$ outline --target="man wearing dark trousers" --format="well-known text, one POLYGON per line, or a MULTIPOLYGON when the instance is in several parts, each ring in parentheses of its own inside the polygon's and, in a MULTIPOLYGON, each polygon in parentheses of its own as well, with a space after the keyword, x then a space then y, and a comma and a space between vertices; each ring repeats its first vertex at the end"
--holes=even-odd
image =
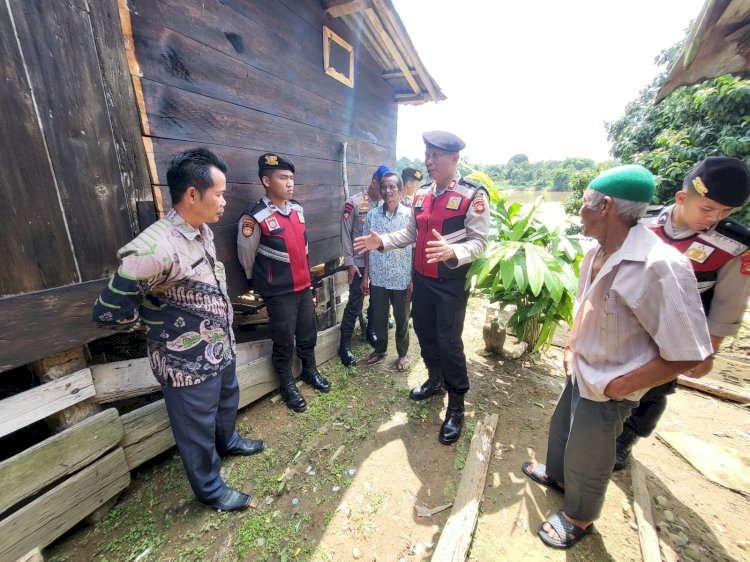
POLYGON ((147 337, 147 349, 152 371, 161 385, 172 430, 190 484, 198 500, 216 509, 227 511, 247 509, 251 497, 227 486, 220 476, 221 455, 254 455, 265 448, 263 440, 245 440, 234 430, 240 394, 235 372, 235 341, 232 329, 232 307, 227 293, 224 266, 217 258, 211 229, 206 224, 217 222, 224 212, 227 168, 223 159, 206 149, 198 148, 174 156, 166 175, 173 207, 167 214, 118 251, 120 266, 96 302, 92 315, 95 322, 105 327, 132 330, 144 325, 147 337))
MULTIPOLYGON (((342 253, 348 273, 349 295, 340 326, 341 335, 339 351, 339 356, 342 364, 348 367, 356 365, 356 359, 352 351, 351 342, 356 321, 362 311, 364 296, 361 289, 362 273, 364 266, 364 257, 353 251, 352 243, 355 238, 362 235, 365 221, 367 214, 371 208, 377 207, 380 201, 380 178, 391 169, 382 164, 372 176, 371 182, 366 191, 354 195, 347 199, 342 212, 341 229, 342 253)), ((374 326, 371 320, 371 307, 368 307, 367 318, 367 339, 374 348, 377 338, 374 332, 374 326)))
POLYGON ((466 277, 471 262, 482 255, 486 247, 489 225, 488 195, 485 189, 461 177, 457 170, 459 155, 466 143, 450 132, 434 131, 422 135, 426 146, 425 163, 431 182, 416 192, 413 204, 413 214, 406 229, 380 236, 375 230, 355 240, 354 247, 357 251, 389 251, 416 243, 413 282, 412 313, 414 328, 420 344, 422 357, 428 370, 428 381, 410 391, 410 399, 422 400, 443 392, 443 384, 449 392, 448 408, 439 435, 440 443, 449 444, 459 439, 464 415, 464 396, 469 389, 466 361, 463 349, 462 332, 468 296, 466 277))
MULTIPOLYGON (((750 171, 741 160, 729 157, 710 157, 698 163, 684 181, 682 190, 676 194, 674 205, 650 210, 643 222, 664 241, 677 249, 688 258, 696 276, 704 310, 706 314, 714 355, 725 337, 735 335, 740 327, 750 291, 750 228, 728 217, 731 212, 745 204, 750 194, 750 171)), ((674 380, 648 390, 624 424, 623 431, 617 439, 615 470, 621 470, 627 465, 633 447, 639 438, 651 436, 667 406, 667 395, 675 393, 677 384, 674 380)), ((713 354, 686 374, 697 379, 710 372, 713 366, 713 354)))
POLYGON ((255 204, 250 206, 241 217, 238 228, 238 257, 244 269, 249 284, 263 299, 267 307, 271 337, 273 342, 272 357, 273 366, 280 379, 280 392, 287 406, 297 412, 305 411, 307 403, 297 389, 292 372, 293 354, 296 340, 297 354, 302 364, 301 379, 317 390, 325 393, 330 391, 330 384, 317 370, 314 350, 317 339, 316 317, 311 288, 311 282, 307 258, 308 247, 303 207, 293 199, 295 166, 291 161, 275 153, 267 153, 258 158, 259 176, 267 194, 255 204))

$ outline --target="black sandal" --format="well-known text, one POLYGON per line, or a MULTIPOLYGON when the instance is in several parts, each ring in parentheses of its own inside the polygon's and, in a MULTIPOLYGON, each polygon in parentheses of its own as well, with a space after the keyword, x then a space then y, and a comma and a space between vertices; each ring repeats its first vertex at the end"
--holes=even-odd
POLYGON ((560 486, 557 482, 548 478, 546 474, 546 465, 529 461, 524 461, 521 466, 523 473, 535 482, 553 489, 563 494, 564 494, 564 488, 560 486), (533 465, 533 471, 531 468, 533 465))
POLYGON ((575 525, 565 517, 563 511, 560 511, 550 517, 546 522, 558 533, 559 539, 554 539, 544 528, 544 523, 538 528, 538 534, 542 540, 546 544, 555 548, 565 549, 570 548, 586 536, 595 533, 594 523, 592 523, 585 529, 575 525))

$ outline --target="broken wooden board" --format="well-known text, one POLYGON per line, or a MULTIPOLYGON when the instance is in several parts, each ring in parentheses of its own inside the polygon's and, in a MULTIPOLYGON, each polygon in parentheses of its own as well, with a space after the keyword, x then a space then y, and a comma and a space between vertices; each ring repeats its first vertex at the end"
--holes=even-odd
POLYGON ((734 389, 728 386, 717 382, 697 379, 683 375, 679 375, 677 379, 678 384, 707 393, 722 399, 729 400, 743 404, 750 404, 750 392, 743 391, 740 387, 733 385, 734 389))
POLYGON ((47 546, 108 500, 118 494, 130 484, 130 476, 122 449, 117 448, 106 456, 56 486, 32 502, 0 521, 0 553, 3 560, 13 560, 24 555, 34 548, 47 546))
POLYGON ((0 437, 4 436, 93 396, 95 392, 90 370, 84 369, 20 393, 0 401, 0 437))
POLYGON ((634 511, 638 528, 638 532, 642 558, 643 562, 662 562, 659 539, 654 523, 651 507, 651 499, 643 466, 638 460, 632 459, 631 470, 634 501, 634 511))
POLYGON ((433 562, 465 562, 470 547, 477 521, 488 469, 491 458, 493 440, 498 420, 498 414, 491 414, 483 422, 477 423, 452 510, 435 549, 432 559, 433 562))
POLYGON ((3 476, 3 485, 0 489, 0 514, 21 500, 34 494, 58 480, 86 466, 117 445, 123 435, 123 426, 116 409, 112 408, 88 418, 79 423, 0 463, 0 472, 3 476))
POLYGON ((660 432, 656 433, 659 439, 681 456, 699 472, 709 480, 724 487, 746 494, 750 494, 750 454, 728 447, 709 443, 691 435, 678 432, 660 432))

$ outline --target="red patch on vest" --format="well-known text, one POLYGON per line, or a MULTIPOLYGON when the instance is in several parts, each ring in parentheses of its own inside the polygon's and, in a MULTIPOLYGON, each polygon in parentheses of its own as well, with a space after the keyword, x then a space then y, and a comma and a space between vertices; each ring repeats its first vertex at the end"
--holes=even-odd
POLYGON ((740 268, 741 274, 746 275, 750 275, 750 250, 746 250, 745 252, 741 254, 741 263, 740 268))
POLYGON ((482 214, 485 210, 485 204, 483 196, 478 196, 473 200, 472 205, 474 212, 478 214, 482 214))
POLYGON ((254 220, 246 218, 242 220, 242 224, 241 231, 244 237, 248 238, 252 236, 256 224, 254 220))

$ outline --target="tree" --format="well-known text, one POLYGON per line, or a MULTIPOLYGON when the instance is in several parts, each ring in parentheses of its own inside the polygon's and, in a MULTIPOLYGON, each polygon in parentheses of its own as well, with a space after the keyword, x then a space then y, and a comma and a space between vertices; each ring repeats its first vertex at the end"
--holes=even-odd
MULTIPOLYGON (((613 143, 612 154, 624 163, 644 164, 657 178, 656 203, 669 204, 674 200, 674 194, 682 188, 682 181, 696 163, 706 157, 719 155, 739 157, 750 165, 750 81, 728 74, 693 86, 679 88, 658 105, 653 104, 656 93, 667 75, 663 73, 655 77, 651 84, 641 91, 639 97, 628 105, 622 118, 606 125, 608 137, 613 143)), ((681 42, 660 53, 656 63, 674 62, 681 51, 681 42)), ((738 220, 747 224, 750 218, 750 207, 746 205, 737 215, 738 220)))
POLYGON ((512 156, 508 162, 508 165, 514 165, 526 163, 529 163, 529 159, 527 155, 523 154, 514 154, 516 155, 512 156))

